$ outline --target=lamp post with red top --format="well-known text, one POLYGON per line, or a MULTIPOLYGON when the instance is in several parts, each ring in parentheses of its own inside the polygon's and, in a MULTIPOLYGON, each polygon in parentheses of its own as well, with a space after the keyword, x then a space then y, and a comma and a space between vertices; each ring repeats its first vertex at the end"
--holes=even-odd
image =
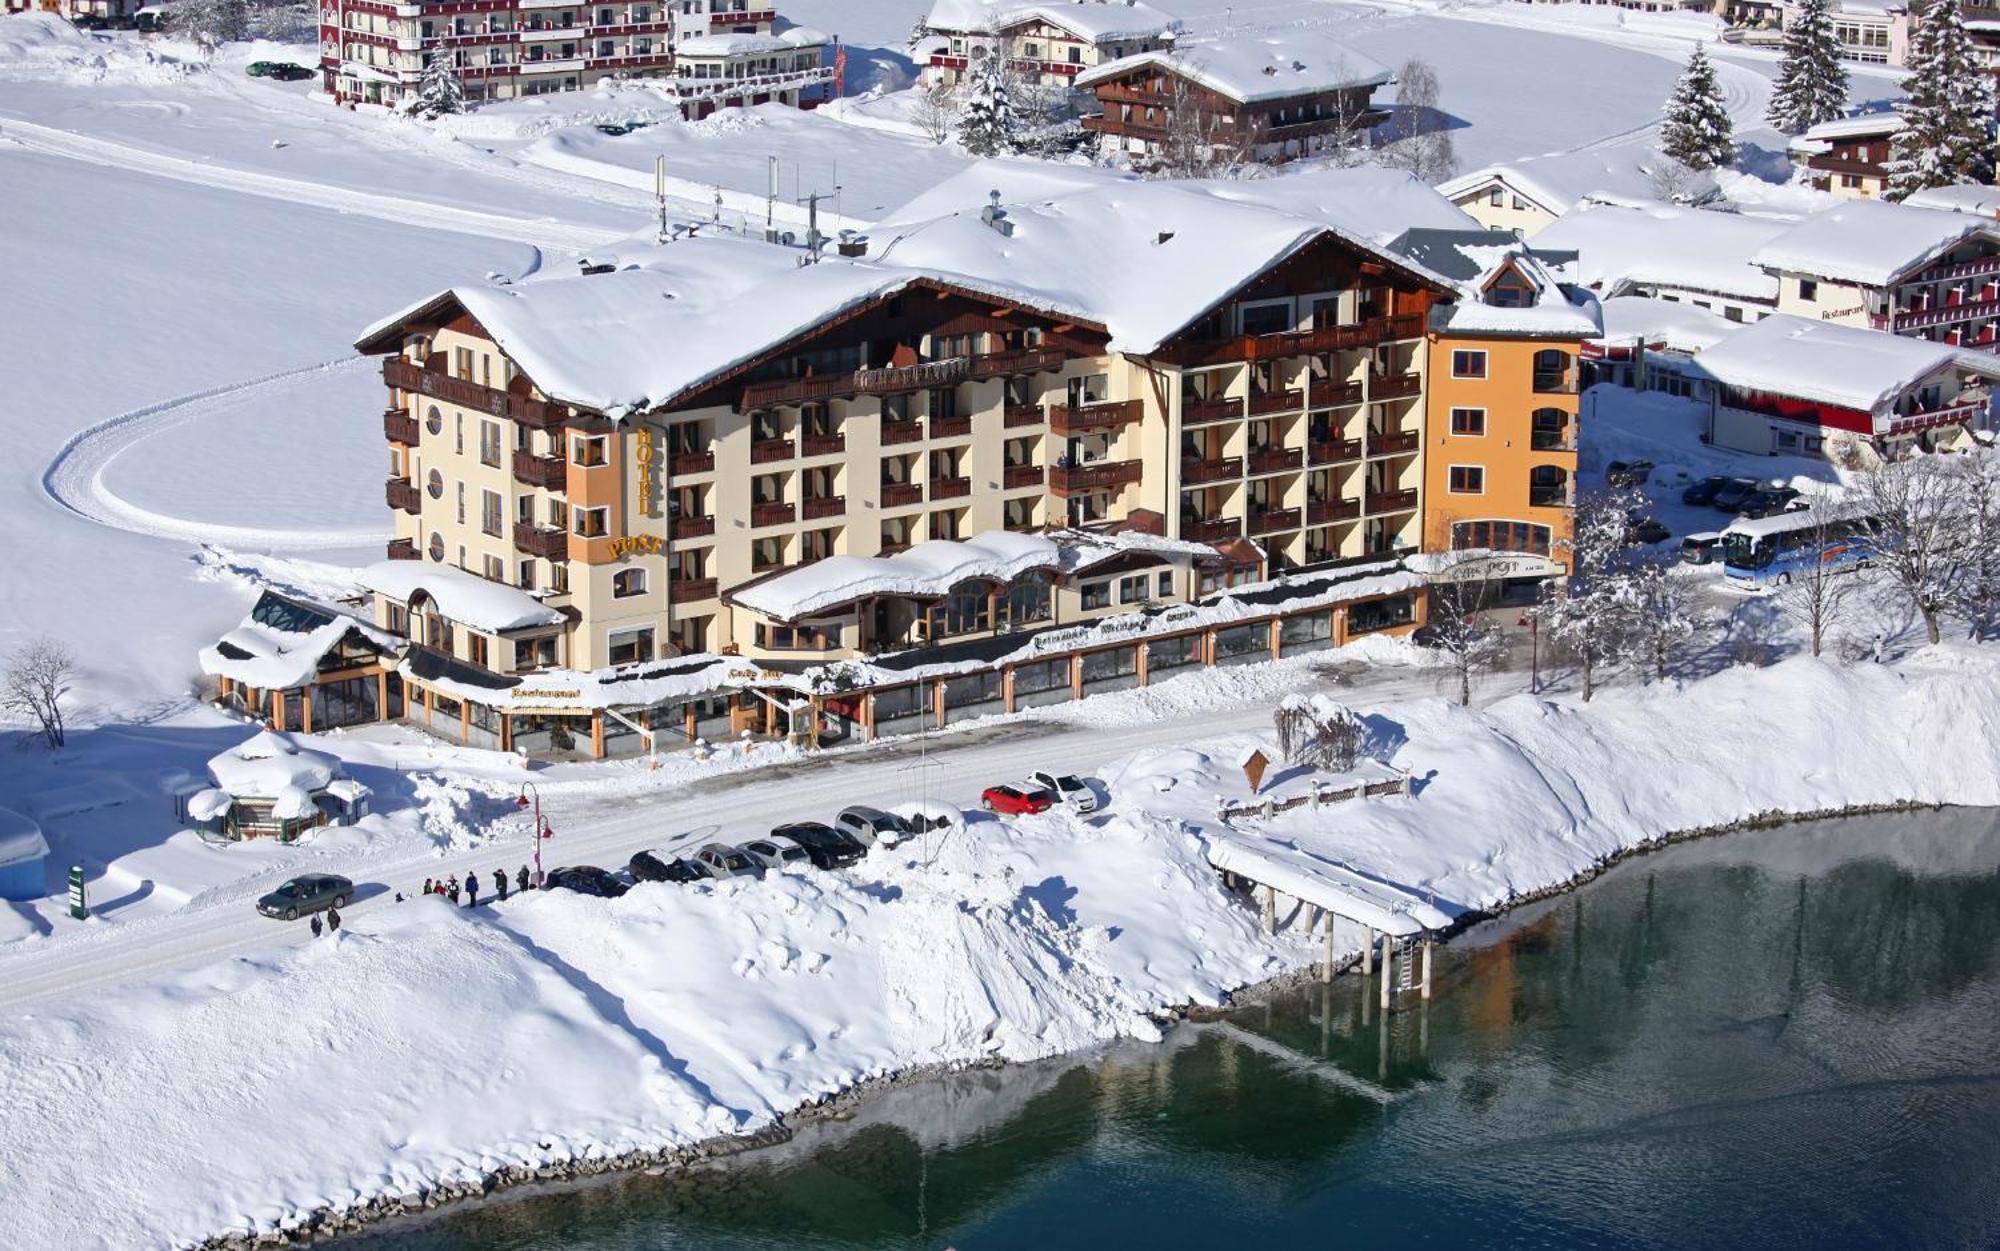
POLYGON ((520 794, 517 799, 517 808, 526 809, 531 806, 531 792, 534 826, 532 836, 534 840, 534 887, 540 889, 544 881, 541 853, 541 842, 552 836, 552 831, 542 813, 539 792, 533 783, 524 783, 520 794))

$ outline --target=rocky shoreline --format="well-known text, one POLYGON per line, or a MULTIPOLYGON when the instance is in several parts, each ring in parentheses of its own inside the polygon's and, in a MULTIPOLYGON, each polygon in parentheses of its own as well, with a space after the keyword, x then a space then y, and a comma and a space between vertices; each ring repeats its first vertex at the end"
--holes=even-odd
MULTIPOLYGON (((803 1128, 849 1116, 858 1105, 884 1091, 979 1067, 1004 1067, 1004 1061, 984 1065, 926 1065, 866 1080, 815 1102, 797 1107, 773 1124, 748 1134, 720 1136, 687 1146, 533 1165, 508 1165, 469 1182, 444 1182, 402 1195, 386 1195, 344 1208, 322 1207, 299 1213, 281 1229, 223 1232, 193 1244, 193 1251, 246 1251, 253 1248, 321 1243, 396 1219, 417 1219, 442 1207, 478 1202, 504 1192, 538 1188, 558 1189, 570 1183, 617 1173, 685 1171, 788 1142, 803 1128)), ((1800 812, 1765 811, 1726 823, 1666 833, 1605 856, 1569 879, 1512 897, 1496 908, 1464 912, 1442 936, 1446 938, 1517 909, 1568 893, 1623 862, 1684 842, 1814 821, 1944 809, 1945 803, 1907 802, 1863 804, 1800 812)), ((1311 963, 1238 989, 1223 1006, 1183 1005, 1161 1009, 1155 1016, 1163 1023, 1217 1020, 1249 1001, 1288 990, 1317 977, 1317 964, 1311 963)), ((1360 963, 1359 953, 1353 953, 1336 970, 1344 973, 1360 963)))

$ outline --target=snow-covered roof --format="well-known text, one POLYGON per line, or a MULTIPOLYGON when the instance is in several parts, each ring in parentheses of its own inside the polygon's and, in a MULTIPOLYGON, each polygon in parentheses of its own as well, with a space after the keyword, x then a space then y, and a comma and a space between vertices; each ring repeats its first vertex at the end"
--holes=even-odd
POLYGON ((1640 206, 1587 204, 1562 216, 1536 236, 1537 247, 1576 251, 1578 281, 1613 296, 1632 285, 1658 285, 1710 292, 1768 304, 1777 298, 1778 280, 1751 259, 1761 248, 1793 227, 1791 221, 1655 203, 1640 206))
POLYGON ((1316 855, 1297 846, 1274 839, 1216 832, 1206 842, 1206 856, 1214 867, 1242 876, 1398 937, 1449 928, 1453 918, 1413 892, 1316 855))
POLYGON ((1790 151, 1810 154, 1825 152, 1836 142, 1850 139, 1892 135, 1903 127, 1902 118, 1898 113, 1891 111, 1865 114, 1837 119, 1811 127, 1789 142, 1790 151))
POLYGON ((1902 202, 1905 206, 1970 213, 1991 217, 2000 217, 2000 187, 1977 184, 1956 184, 1942 187, 1924 189, 1913 193, 1902 202))
MULTIPOLYGON (((1563 215, 1593 196, 1619 202, 1656 199, 1659 194, 1653 173, 1664 161, 1658 154, 1643 148, 1613 148, 1602 150, 1552 154, 1482 167, 1437 185, 1438 192, 1452 202, 1499 184, 1555 217, 1563 215)), ((1717 195, 1717 186, 1707 174, 1695 174, 1685 190, 1689 200, 1698 203, 1717 195)))
POLYGON ((1055 541, 1045 536, 989 530, 964 541, 930 540, 889 556, 835 556, 739 588, 727 594, 730 601, 781 621, 795 621, 837 609, 868 597, 890 595, 937 598, 968 579, 985 579, 1004 584, 1034 569, 1058 570, 1062 554, 1055 541))
POLYGON ((41 859, 49 853, 49 847, 44 834, 38 823, 26 815, 0 806, 0 868, 41 859))
POLYGON ((224 816, 233 806, 236 798, 231 793, 219 787, 207 787, 191 795, 186 802, 186 810, 191 820, 205 822, 224 816))
POLYGON ((1293 30, 1281 36, 1239 36, 1191 44, 1183 41, 1170 50, 1142 52, 1105 63, 1078 75, 1073 84, 1081 90, 1115 80, 1139 69, 1159 69, 1200 85, 1238 103, 1255 103, 1387 83, 1394 74, 1385 66, 1327 37, 1293 30))
POLYGON ((1857 199, 1814 214, 1772 238, 1754 252, 1751 261, 1772 270, 1870 286, 1886 286, 1907 272, 1928 263, 1969 236, 1983 232, 2000 236, 1993 223, 1969 214, 1857 199))
POLYGON ((1058 547, 1060 571, 1065 575, 1081 573, 1115 558, 1136 554, 1163 558, 1186 557, 1197 560, 1214 560, 1218 554, 1213 545, 1169 538, 1134 529, 1110 530, 1065 529, 1049 532, 1047 536, 1058 547))
POLYGON ((720 33, 690 37, 675 45, 674 53, 678 57, 704 58, 759 55, 822 46, 830 41, 827 35, 813 28, 800 26, 775 34, 740 34, 720 33))
POLYGON ((1684 301, 1671 301, 1641 296, 1621 296, 1603 300, 1600 305, 1602 324, 1601 341, 1610 346, 1627 346, 1640 339, 1650 348, 1693 354, 1718 342, 1738 330, 1742 325, 1709 310, 1696 307, 1684 301))
POLYGON ((478 630, 494 633, 535 626, 557 624, 564 616, 529 593, 450 566, 426 562, 389 560, 370 565, 358 573, 357 581, 370 590, 407 603, 417 593, 427 594, 445 617, 478 630))
POLYGON ((1594 297, 1566 288, 1559 270, 1574 266, 1575 253, 1538 252, 1505 231, 1409 229, 1390 248, 1454 280, 1460 292, 1457 302, 1433 308, 1433 326, 1457 334, 1588 338, 1600 332, 1594 297), (1520 275, 1532 293, 1531 303, 1506 307, 1486 302, 1487 292, 1508 272, 1520 275))
POLYGON ((226 678, 262 689, 287 689, 311 681, 324 657, 354 633, 387 654, 401 650, 404 641, 343 610, 266 590, 240 624, 197 654, 203 673, 226 678))
POLYGON ((276 799, 292 787, 309 793, 324 790, 341 772, 338 760, 330 755, 299 747, 288 735, 266 730, 209 760, 207 768, 217 787, 238 798, 276 799))
POLYGON ((1177 27, 1177 20, 1162 11, 1134 0, 1051 0, 1045 3, 1023 3, 1018 0, 935 0, 924 23, 933 31, 978 33, 1013 26, 1027 20, 1044 20, 1092 43, 1168 36, 1177 27))
MULTIPOLYGON (((1907 389, 1950 367, 1982 368, 1972 354, 1944 344, 1785 315, 1775 315, 1744 327, 1695 355, 1695 365, 1724 385, 1867 412, 1874 412, 1907 389)), ((2000 370, 2000 360, 1986 367, 2000 370)))

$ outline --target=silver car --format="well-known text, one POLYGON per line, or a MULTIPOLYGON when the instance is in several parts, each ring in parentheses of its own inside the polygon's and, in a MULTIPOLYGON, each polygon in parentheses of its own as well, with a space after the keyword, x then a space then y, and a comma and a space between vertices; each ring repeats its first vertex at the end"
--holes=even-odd
POLYGON ((740 876, 756 876, 760 871, 759 865, 742 849, 719 843, 710 843, 703 847, 691 857, 692 861, 712 878, 723 879, 740 876))
POLYGON ((867 846, 874 846, 879 842, 886 846, 893 846, 911 831, 902 819, 888 812, 864 804, 844 808, 835 819, 836 828, 849 834, 867 846))
POLYGON ((788 865, 809 864, 810 860, 807 850, 795 841, 785 835, 773 835, 743 843, 738 850, 746 854, 761 867, 767 869, 780 869, 788 865))

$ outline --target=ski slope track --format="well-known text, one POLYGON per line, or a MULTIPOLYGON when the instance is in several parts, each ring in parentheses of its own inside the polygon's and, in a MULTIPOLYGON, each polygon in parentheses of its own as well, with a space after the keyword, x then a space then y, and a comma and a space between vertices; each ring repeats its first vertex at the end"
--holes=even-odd
POLYGON ((629 232, 482 211, 219 166, 8 117, 0 118, 0 136, 31 151, 199 185, 395 223, 580 253, 626 238, 629 232))
POLYGON ((171 399, 126 412, 77 433, 63 445, 42 475, 41 486, 50 500, 67 511, 107 527, 163 539, 261 549, 351 548, 381 542, 386 529, 286 529, 212 524, 165 515, 126 501, 108 488, 103 475, 112 462, 140 442, 163 431, 194 421, 223 405, 235 405, 261 391, 274 390, 311 374, 362 369, 374 362, 358 356, 296 368, 171 399))

